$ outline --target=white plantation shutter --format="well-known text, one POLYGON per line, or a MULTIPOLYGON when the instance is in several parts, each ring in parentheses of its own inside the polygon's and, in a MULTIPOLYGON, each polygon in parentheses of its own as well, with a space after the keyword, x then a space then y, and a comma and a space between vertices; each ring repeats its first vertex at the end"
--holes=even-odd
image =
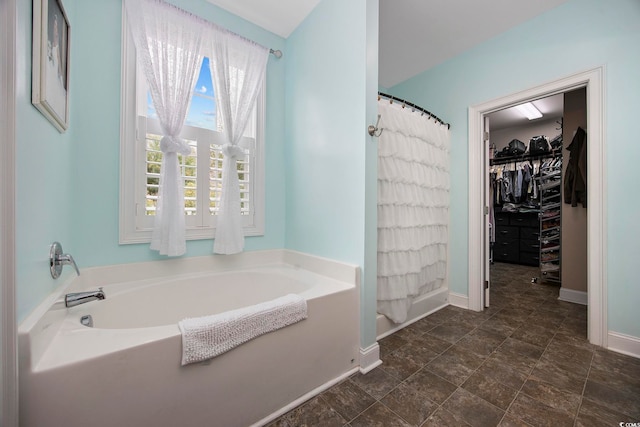
MULTIPOLYGON (((146 182, 145 213, 146 216, 154 216, 157 208, 157 195, 159 187, 160 173, 160 169, 163 155, 160 146, 161 135, 146 133, 146 152, 144 157, 145 165, 145 184, 146 182)), ((178 164, 181 181, 184 182, 184 204, 185 214, 191 216, 196 214, 198 207, 198 200, 197 193, 198 189, 197 174, 197 141, 184 140, 191 148, 191 155, 178 155, 178 164)))
MULTIPOLYGON (((209 173, 210 179, 209 183, 210 195, 210 207, 209 205, 210 214, 215 215, 219 212, 221 191, 222 187, 222 175, 223 155, 221 146, 210 145, 210 162, 209 173)), ((252 197, 251 164, 252 163, 249 149, 244 149, 245 155, 237 160, 237 169, 239 177, 240 187, 241 215, 248 215, 252 212, 251 201, 252 197)))
MULTIPOLYGON (((184 125, 181 137, 191 146, 191 153, 187 155, 180 155, 178 160, 181 178, 184 182, 184 208, 187 228, 207 228, 216 226, 216 218, 219 212, 222 183, 222 168, 224 156, 222 152, 222 136, 220 132, 184 125)), ((143 189, 139 202, 137 226, 142 229, 152 228, 157 204, 157 194, 160 175, 159 170, 162 159, 162 153, 159 147, 159 142, 162 137, 158 132, 159 124, 156 119, 142 119, 146 124, 144 151, 140 156, 139 169, 143 171, 143 189)), ((237 168, 240 184, 241 210, 244 226, 250 226, 255 212, 253 201, 254 195, 253 170, 255 166, 255 155, 250 148, 244 150, 244 156, 237 158, 237 168)), ((254 148, 256 144, 255 138, 243 137, 243 145, 254 148)))

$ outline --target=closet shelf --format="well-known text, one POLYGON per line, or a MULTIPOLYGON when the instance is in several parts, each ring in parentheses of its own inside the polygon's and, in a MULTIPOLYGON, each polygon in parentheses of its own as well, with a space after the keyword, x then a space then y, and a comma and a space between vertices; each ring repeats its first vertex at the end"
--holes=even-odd
POLYGON ((549 190, 560 186, 561 185, 561 181, 559 180, 554 180, 547 183, 545 183, 541 185, 541 189, 545 190, 549 190))
POLYGON ((541 200, 541 211, 544 213, 551 211, 557 210, 559 211, 561 207, 561 197, 560 195, 557 197, 549 198, 545 198, 541 200))
POLYGON ((555 264, 550 264, 542 263, 541 266, 541 272, 545 273, 558 271, 560 270, 560 266, 555 264))
POLYGON ((490 165, 495 165, 520 162, 532 160, 536 160, 549 159, 556 157, 559 153, 552 152, 544 154, 538 155, 525 154, 518 156, 501 157, 497 157, 493 159, 490 159, 490 165))
POLYGON ((541 211, 545 212, 550 210, 559 208, 560 207, 560 203, 558 202, 554 202, 546 206, 541 205, 541 211))
POLYGON ((550 167, 542 170, 540 179, 550 178, 552 177, 561 175, 561 169, 559 168, 554 167, 550 167))

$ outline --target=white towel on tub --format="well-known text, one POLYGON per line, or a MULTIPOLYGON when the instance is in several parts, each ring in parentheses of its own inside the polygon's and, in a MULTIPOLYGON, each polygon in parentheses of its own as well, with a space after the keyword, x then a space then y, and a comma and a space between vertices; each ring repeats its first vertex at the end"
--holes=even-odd
POLYGON ((182 365, 198 362, 217 356, 237 346, 263 334, 274 331, 307 318, 307 307, 306 300, 297 294, 289 294, 282 297, 262 303, 213 315, 194 318, 188 318, 178 322, 182 335, 182 365))

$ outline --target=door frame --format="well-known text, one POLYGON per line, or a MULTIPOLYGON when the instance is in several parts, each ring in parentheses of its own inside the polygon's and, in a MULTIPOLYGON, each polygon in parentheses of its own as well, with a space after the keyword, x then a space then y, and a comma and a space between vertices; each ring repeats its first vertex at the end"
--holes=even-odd
MULTIPOLYGON (((484 309, 490 307, 490 294, 491 282, 490 275, 491 253, 491 214, 492 208, 490 198, 490 181, 489 177, 490 161, 490 157, 489 152, 491 143, 490 128, 490 119, 488 115, 482 114, 482 149, 484 153, 483 163, 485 172, 482 177, 484 190, 483 199, 484 220, 483 235, 484 248, 485 253, 483 265, 483 281, 484 285, 481 294, 481 305, 484 309)), ((495 223, 492 225, 495 227, 495 223)))
POLYGON ((587 148, 589 203, 587 218, 588 247, 587 252, 588 332, 588 340, 595 345, 607 347, 607 283, 606 172, 606 162, 604 108, 605 92, 604 82, 605 68, 601 66, 544 84, 483 103, 469 108, 469 197, 468 201, 469 239, 468 280, 469 308, 476 311, 482 311, 482 293, 484 288, 483 267, 485 260, 489 255, 485 250, 484 239, 484 222, 487 218, 484 214, 484 176, 488 173, 486 169, 484 147, 482 135, 484 115, 522 103, 573 90, 586 87, 587 97, 587 117, 589 141, 587 148))
POLYGON ((0 4, 0 175, 0 305, 1 309, 0 334, 0 425, 9 427, 18 425, 18 385, 17 362, 17 333, 15 291, 15 155, 16 45, 16 0, 3 0, 0 4))

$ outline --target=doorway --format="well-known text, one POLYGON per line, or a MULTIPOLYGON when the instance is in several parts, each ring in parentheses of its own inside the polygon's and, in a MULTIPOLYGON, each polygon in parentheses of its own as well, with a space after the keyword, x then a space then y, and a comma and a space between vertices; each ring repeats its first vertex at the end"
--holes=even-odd
POLYGON ((503 291, 513 292, 505 283, 517 279, 519 292, 546 291, 559 300, 587 306, 587 207, 582 190, 565 193, 565 187, 574 183, 581 187, 583 181, 572 172, 580 153, 570 153, 584 146, 587 124, 586 93, 585 87, 554 95, 491 113, 485 115, 484 133, 489 136, 489 178, 488 182, 489 230, 489 252, 488 275, 492 299, 495 294, 493 286, 501 282, 503 291))
MULTIPOLYGON (((494 267, 498 265, 504 271, 509 266, 530 266, 530 282, 559 286, 564 272, 561 254, 566 247, 571 266, 576 246, 583 251, 580 266, 584 272, 586 265, 586 246, 573 244, 574 240, 583 241, 586 234, 586 215, 581 216, 583 229, 580 236, 573 236, 575 227, 564 233, 566 219, 561 212, 568 209, 562 202, 562 171, 569 157, 563 147, 569 146, 570 140, 563 144, 563 137, 570 127, 577 126, 571 118, 563 130, 563 118, 565 111, 565 98, 571 100, 576 92, 582 95, 581 118, 579 124, 586 129, 586 109, 585 88, 570 93, 554 95, 494 112, 485 115, 484 134, 488 136, 489 157, 486 203, 489 208, 488 222, 489 228, 489 264, 487 264, 489 283, 493 284, 494 267), (571 244, 565 247, 563 240, 571 244)), ((580 275, 579 289, 586 295, 586 273, 580 275)), ((566 282, 575 288, 578 284, 576 280, 566 282)), ((485 296, 485 308, 489 305, 485 296)))
POLYGON ((484 246, 485 238, 486 216, 489 212, 485 202, 485 178, 488 153, 484 149, 483 120, 485 115, 508 107, 549 96, 586 87, 587 101, 587 116, 589 139, 587 159, 589 172, 588 181, 590 207, 587 222, 589 240, 587 250, 588 340, 593 344, 607 347, 606 254, 606 208, 604 200, 606 179, 603 122, 603 68, 597 68, 475 106, 469 108, 469 284, 469 308, 478 311, 483 311, 486 277, 486 266, 489 255, 488 246, 484 246))

